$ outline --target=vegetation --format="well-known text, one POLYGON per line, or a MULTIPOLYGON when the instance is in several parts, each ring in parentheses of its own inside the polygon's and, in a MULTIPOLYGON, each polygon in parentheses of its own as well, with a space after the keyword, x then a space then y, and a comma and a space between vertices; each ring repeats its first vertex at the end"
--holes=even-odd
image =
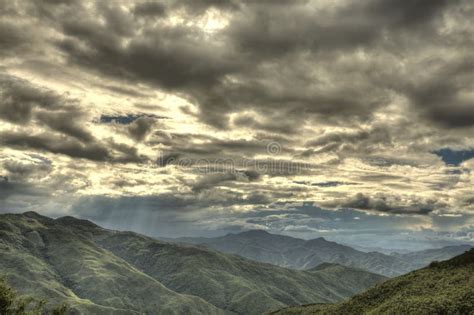
POLYGON ((414 314, 418 315, 429 314, 474 314, 474 248, 467 252, 448 261, 436 262, 430 266, 390 280, 376 286, 361 294, 355 296, 346 302, 334 305, 322 304, 316 304, 284 309, 274 313, 279 315, 308 314, 340 315, 344 314, 414 314))
POLYGON ((42 315, 46 314, 57 315, 64 315, 68 314, 68 308, 65 304, 56 307, 51 310, 45 309, 46 300, 36 300, 32 298, 19 297, 17 293, 9 286, 4 278, 0 278, 0 314, 5 315, 42 315))
POLYGON ((67 217, 54 220, 31 212, 20 215, 0 215, 0 273, 8 275, 8 282, 23 295, 46 297, 49 302, 48 306, 66 302, 75 313, 85 314, 258 314, 287 306, 313 302, 336 302, 341 301, 386 279, 381 276, 357 269, 334 265, 307 271, 297 271, 257 262, 199 247, 166 243, 134 233, 106 230, 88 221, 67 217))
POLYGON ((194 295, 198 296, 220 308, 240 314, 260 314, 266 311, 279 308, 285 305, 295 305, 312 301, 319 301, 323 302, 340 301, 377 283, 383 281, 384 277, 356 269, 333 265, 323 270, 305 271, 297 271, 248 260, 241 257, 230 255, 191 246, 162 243, 150 238, 139 236, 133 233, 116 233, 104 238, 99 242, 102 246, 127 261, 176 292, 194 295))

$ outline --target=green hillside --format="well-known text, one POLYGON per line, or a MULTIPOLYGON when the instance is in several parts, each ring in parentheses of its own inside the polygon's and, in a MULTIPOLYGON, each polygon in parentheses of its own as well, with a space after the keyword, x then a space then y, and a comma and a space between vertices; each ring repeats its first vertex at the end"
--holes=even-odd
POLYGON ((93 242, 91 231, 99 228, 91 224, 76 230, 70 229, 59 220, 53 220, 30 212, 23 215, 2 215, 0 221, 0 273, 6 276, 9 284, 23 294, 46 299, 53 304, 65 302, 83 314, 136 314, 149 313, 156 314, 158 309, 162 314, 181 314, 191 310, 197 314, 219 314, 223 312, 200 298, 179 294, 170 290, 153 278, 141 272, 134 267, 93 242))
POLYGON ((159 241, 135 233, 106 230, 88 221, 67 217, 55 220, 31 212, 20 215, 0 215, 0 275, 4 275, 10 285, 22 294, 47 299, 50 306, 66 302, 78 314, 258 314, 287 306, 308 303, 315 301, 327 303, 340 301, 386 279, 384 277, 356 269, 339 266, 330 266, 324 269, 304 271, 291 270, 193 246, 173 244, 159 241))
POLYGON ((329 270, 308 272, 292 270, 252 261, 236 256, 229 255, 190 246, 171 244, 162 244, 150 238, 142 237, 132 233, 122 233, 111 235, 101 240, 100 244, 116 255, 126 260, 175 291, 199 296, 217 306, 224 309, 241 314, 259 314, 270 309, 275 309, 280 305, 294 305, 312 299, 320 301, 336 301, 360 291, 383 278, 360 270, 344 267, 329 270))
POLYGON ((361 294, 355 296, 346 302, 334 305, 315 304, 284 309, 274 313, 280 315, 313 314, 335 315, 358 314, 411 314, 415 315, 448 314, 474 314, 474 249, 450 260, 442 262, 434 262, 430 266, 390 280, 376 286, 361 294))

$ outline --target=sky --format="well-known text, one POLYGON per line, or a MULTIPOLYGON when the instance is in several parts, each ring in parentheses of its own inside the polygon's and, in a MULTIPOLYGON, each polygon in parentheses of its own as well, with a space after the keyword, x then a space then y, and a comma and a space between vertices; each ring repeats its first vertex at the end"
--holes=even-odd
POLYGON ((158 237, 213 236, 253 229, 305 238, 323 237, 358 246, 410 249, 474 242, 474 2, 467 0, 258 0, 176 0, 158 1, 0 0, 0 213, 34 211, 53 217, 71 215, 91 220, 110 228, 130 230, 158 237))

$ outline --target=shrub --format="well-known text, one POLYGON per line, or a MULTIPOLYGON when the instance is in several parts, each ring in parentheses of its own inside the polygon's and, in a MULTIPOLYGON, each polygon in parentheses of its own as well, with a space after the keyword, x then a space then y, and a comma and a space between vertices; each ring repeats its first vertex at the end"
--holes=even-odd
POLYGON ((10 287, 9 287, 4 278, 0 278, 0 314, 5 315, 40 315, 44 314, 61 315, 65 315, 69 313, 69 309, 67 305, 64 304, 56 308, 49 312, 43 308, 47 302, 44 300, 38 300, 31 298, 25 298, 19 297, 15 291, 10 287))

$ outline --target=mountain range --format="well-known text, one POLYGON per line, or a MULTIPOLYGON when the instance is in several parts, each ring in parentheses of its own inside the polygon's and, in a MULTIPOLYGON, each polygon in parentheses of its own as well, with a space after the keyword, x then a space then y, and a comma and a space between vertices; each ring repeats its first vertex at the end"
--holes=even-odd
POLYGON ((271 314, 275 315, 307 315, 311 314, 330 315, 363 314, 407 314, 420 315, 443 314, 474 314, 474 248, 465 253, 443 262, 433 262, 427 267, 387 281, 374 287, 363 293, 355 296, 346 302, 334 305, 322 304, 316 304, 287 308, 271 314))
POLYGON ((235 255, 222 253, 206 247, 165 242, 131 232, 122 232, 105 229, 89 221, 68 217, 53 219, 31 212, 21 214, 0 214, 0 275, 5 277, 8 284, 21 294, 48 300, 48 305, 68 304, 74 314, 259 314, 292 305, 312 303, 333 303, 343 301, 349 297, 385 280, 385 277, 359 269, 330 263, 308 266, 307 270, 294 270, 251 260, 235 255))
POLYGON ((238 255, 253 260, 299 270, 311 269, 323 263, 334 263, 350 267, 357 268, 390 277, 401 275, 413 270, 424 267, 432 261, 448 259, 460 254, 471 248, 470 245, 449 246, 442 248, 404 254, 395 254, 389 255, 376 252, 363 252, 348 246, 329 241, 321 237, 310 240, 305 240, 282 235, 272 234, 262 230, 251 230, 235 234, 228 234, 222 237, 210 238, 182 238, 174 239, 175 242, 202 245, 223 252, 238 255))

